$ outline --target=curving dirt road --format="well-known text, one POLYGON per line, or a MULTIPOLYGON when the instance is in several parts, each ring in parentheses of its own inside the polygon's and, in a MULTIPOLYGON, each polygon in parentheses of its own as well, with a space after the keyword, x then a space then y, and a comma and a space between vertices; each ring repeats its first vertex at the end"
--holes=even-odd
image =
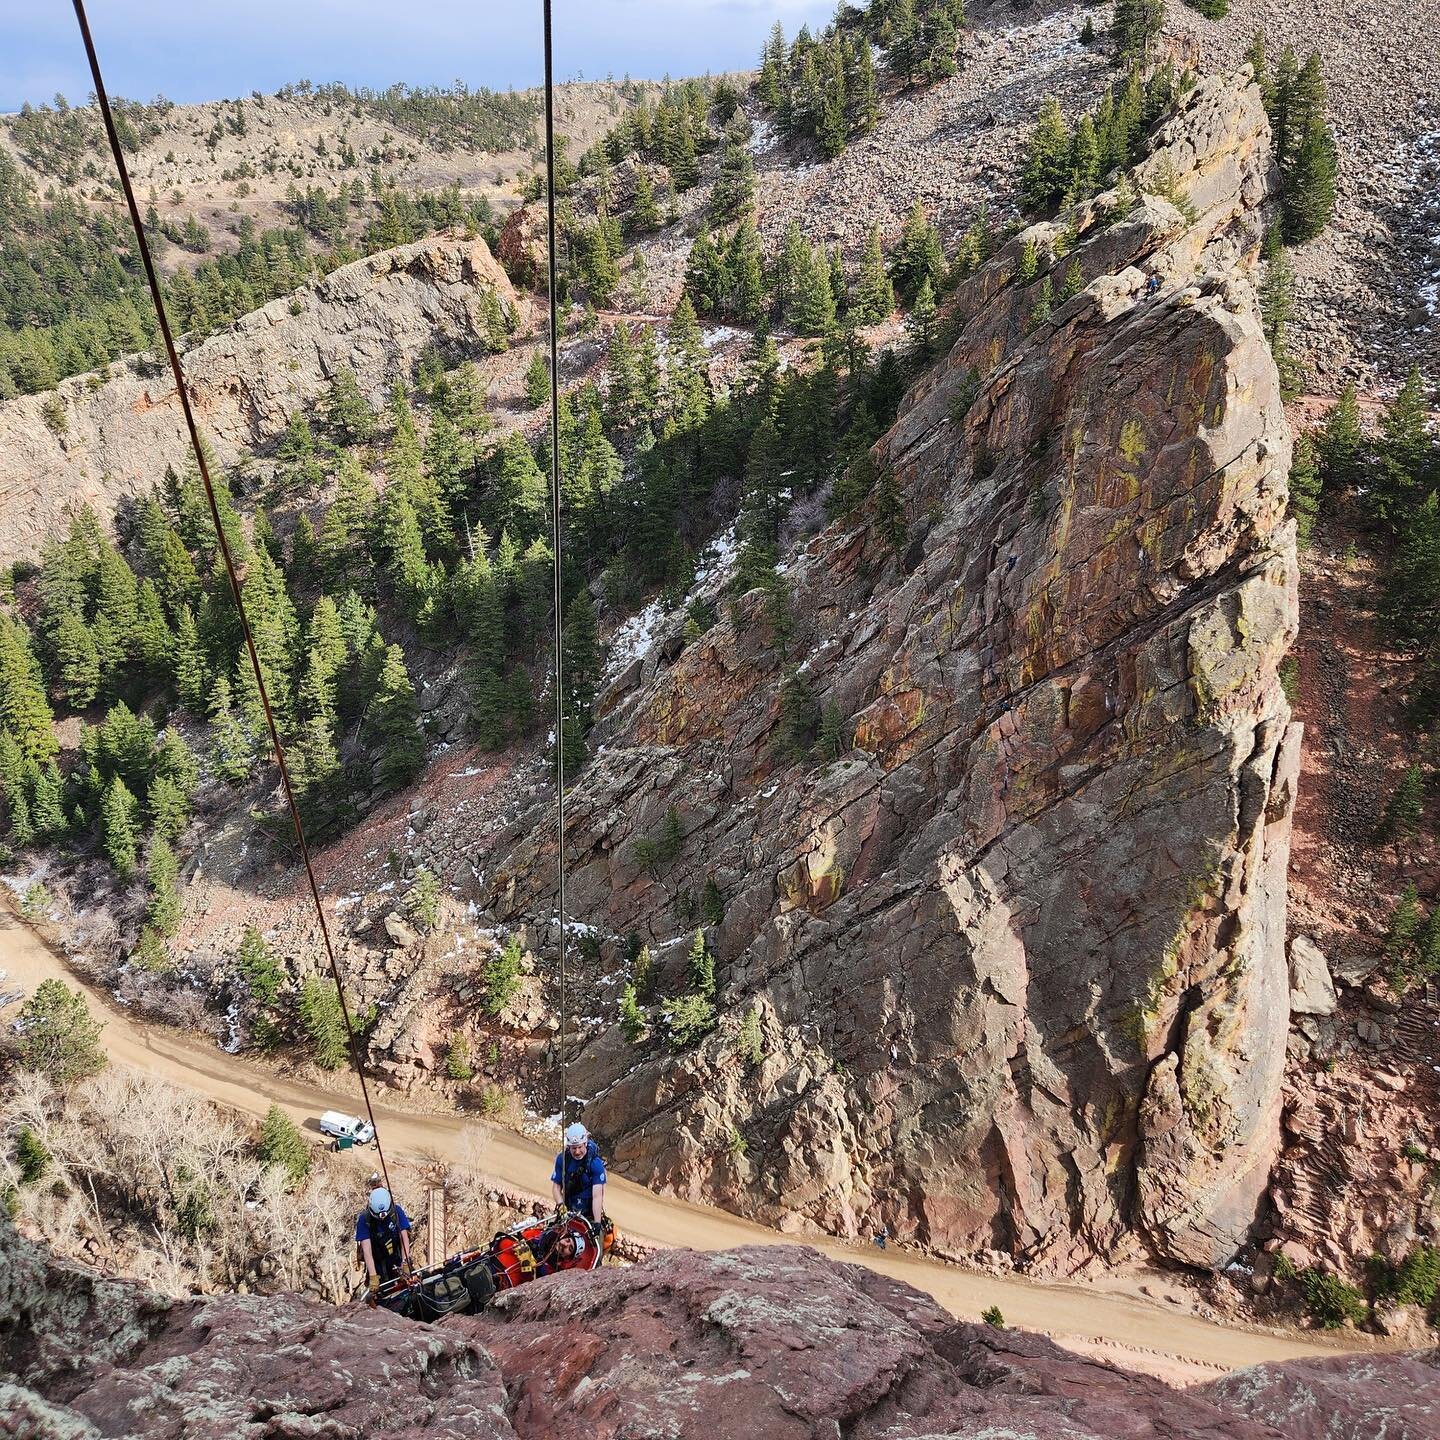
MULTIPOLYGON (((909 1253, 854 1246, 826 1238, 787 1236, 725 1212, 660 1196, 616 1176, 608 1187, 607 1207, 628 1234, 656 1246, 719 1249, 754 1243, 811 1244, 834 1259, 863 1264, 926 1291, 958 1318, 976 1319, 987 1306, 999 1306, 1009 1324, 1048 1335, 1067 1346, 1184 1384, 1249 1365, 1370 1348, 1351 1335, 1344 1341, 1227 1327, 1137 1297, 1091 1287, 974 1272, 909 1253)), ((0 907, 0 991, 31 990, 44 978, 58 977, 85 993, 93 1012, 106 1023, 102 1039, 111 1060, 195 1088, 220 1104, 259 1117, 276 1101, 302 1126, 338 1103, 353 1109, 359 1088, 348 1074, 324 1088, 271 1074, 178 1031, 137 1021, 79 982, 59 955, 4 905, 0 907)), ((388 1154, 456 1155, 467 1131, 486 1131, 485 1167, 499 1183, 525 1191, 543 1191, 554 1152, 523 1136, 464 1116, 415 1114, 377 1105, 377 1117, 388 1154)))

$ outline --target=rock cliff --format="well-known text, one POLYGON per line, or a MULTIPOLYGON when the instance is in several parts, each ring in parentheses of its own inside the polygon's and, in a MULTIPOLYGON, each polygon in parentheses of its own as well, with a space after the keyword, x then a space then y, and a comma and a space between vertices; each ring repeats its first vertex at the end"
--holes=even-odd
POLYGON ((46 1260, 0 1221, 0 1433, 35 1440, 97 1440, 101 1436, 233 1440, 324 1435, 455 1440, 581 1440, 635 1435, 722 1440, 813 1440, 842 1433, 863 1440, 1004 1436, 1017 1440, 1098 1440, 1115 1435, 1118 1415, 1133 1440, 1367 1440, 1381 1433, 1405 1440, 1431 1435, 1440 1409, 1440 1377, 1432 1360, 1418 1356, 1350 1357, 1245 1370, 1215 1385, 1184 1392, 1066 1352, 1040 1337, 956 1321, 909 1287, 798 1247, 755 1247, 720 1253, 670 1252, 634 1269, 557 1277, 511 1294, 482 1316, 455 1318, 430 1329, 363 1306, 336 1310, 291 1297, 224 1296, 177 1304, 46 1260))
MULTIPOLYGON (((340 366, 353 368, 363 391, 378 403, 397 367, 408 366, 430 342, 470 351, 483 328, 481 301, 492 288, 512 314, 517 301, 509 281, 482 239, 432 238, 357 261, 238 320, 227 329, 181 352, 201 428, 222 463, 231 464, 282 433, 293 411, 314 405, 340 366)), ((105 519, 123 498, 149 492, 169 464, 180 465, 189 454, 180 407, 163 355, 145 354, 111 365, 107 375, 82 375, 63 382, 55 393, 59 407, 46 419, 52 396, 24 396, 0 404, 0 564, 35 557, 69 505, 88 503, 105 519)))
MULTIPOLYGON (((854 1230, 881 1223, 949 1252, 994 1253, 1059 1272, 1135 1250, 1201 1267, 1224 1264, 1245 1241, 1276 1150, 1289 993, 1284 952, 1285 874, 1299 739, 1276 675, 1296 628, 1294 540, 1285 516, 1290 439, 1250 277, 1269 187, 1269 133, 1258 91, 1247 73, 1199 83, 1159 132, 1131 187, 1088 202, 1070 227, 1043 223, 1014 238, 954 297, 955 347, 912 391, 873 454, 903 499, 907 538, 892 550, 871 507, 860 525, 831 524, 786 561, 799 671, 816 702, 848 718, 854 742, 831 764, 796 766, 781 756, 781 687, 789 662, 754 593, 693 644, 667 634, 602 697, 601 751, 568 800, 571 916, 656 944, 662 988, 684 988, 683 955, 707 878, 726 904, 710 936, 719 964, 718 1028, 691 1052, 628 1045, 615 1024, 592 1028, 570 1067, 570 1084, 624 1172, 650 1184, 748 1209, 774 1222, 854 1230), (684 845, 659 877, 637 859, 636 838, 658 833, 669 806, 679 811, 684 845), (755 1010, 763 1057, 741 1056, 737 1028, 755 1010)), ((545 914, 552 904, 553 830, 533 815, 485 885, 484 903, 504 921, 545 914)))

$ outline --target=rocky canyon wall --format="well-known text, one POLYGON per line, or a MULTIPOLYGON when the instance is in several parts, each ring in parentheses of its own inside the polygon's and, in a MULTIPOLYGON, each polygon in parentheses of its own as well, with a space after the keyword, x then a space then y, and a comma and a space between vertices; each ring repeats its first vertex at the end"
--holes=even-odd
MULTIPOLYGON (((874 456, 902 496, 908 534, 897 551, 868 512, 819 532, 785 563, 795 633, 782 644, 754 593, 691 644, 661 628, 654 651, 602 696, 598 753, 568 801, 571 914, 616 933, 638 931, 655 945, 662 992, 684 989, 684 957, 707 878, 725 898, 724 920, 709 929, 719 976, 718 1028, 696 1047, 676 1054, 656 1034, 636 1048, 611 1020, 621 972, 598 977, 607 1013, 586 1028, 569 1080, 623 1172, 642 1182, 745 1209, 784 1226, 890 1227, 950 1253, 996 1254, 1052 1272, 1136 1251, 1200 1266, 1222 1265, 1245 1241, 1276 1150, 1288 1000, 1284 952, 1285 878, 1299 739, 1277 676, 1297 619, 1293 529, 1285 520, 1290 439, 1252 280, 1271 180, 1268 123, 1249 74, 1200 82, 1158 134, 1129 187, 1082 205, 1077 224, 1041 223, 1013 239, 957 294, 955 347, 912 391, 874 456), (795 764, 780 754, 781 684, 794 661, 817 702, 848 718, 854 742, 833 762, 795 764), (661 871, 641 865, 635 841, 657 832, 672 805, 685 833, 679 856, 661 871), (752 1063, 739 1026, 755 1010, 764 1054, 752 1063), (1028 244, 1040 267, 1023 278, 1028 244)), ((553 913, 553 830, 533 815, 481 888, 484 907, 507 923, 553 913)))
MULTIPOLYGON (((438 237, 390 250, 340 268, 324 278, 245 316, 208 339, 182 347, 182 360, 201 429, 222 464, 232 464, 281 434, 295 410, 311 410, 341 366, 354 369, 362 391, 379 404, 398 366, 411 363, 430 342, 472 350, 484 328, 482 298, 493 289, 512 314, 517 301, 508 279, 483 241, 438 237)), ((106 373, 72 377, 49 395, 23 396, 0 404, 0 564, 35 558, 70 506, 89 503, 104 520, 125 497, 149 493, 169 465, 183 466, 190 452, 179 401, 162 351, 113 363, 106 373), (46 406, 58 400, 58 409, 47 422, 46 406)))

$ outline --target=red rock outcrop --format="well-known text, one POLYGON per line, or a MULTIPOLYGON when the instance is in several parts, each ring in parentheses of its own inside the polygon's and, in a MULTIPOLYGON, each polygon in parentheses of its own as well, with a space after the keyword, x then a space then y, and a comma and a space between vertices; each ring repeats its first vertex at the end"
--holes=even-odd
MULTIPOLYGON (((1013 239, 954 298, 955 347, 912 391, 874 453, 902 498, 907 538, 893 551, 873 521, 824 529, 786 563, 795 629, 787 657, 753 594, 674 660, 635 667, 602 701, 601 750, 568 801, 571 914, 615 933, 638 931, 656 946, 663 988, 684 989, 684 954, 707 879, 726 901, 711 935, 720 982, 717 1030, 679 1055, 656 1038, 637 1051, 613 1023, 590 1034, 569 1080, 623 1171, 648 1183, 753 1211, 777 1223, 848 1230, 881 1223, 949 1252, 998 1252, 1035 1267, 1061 1271, 1137 1249, 1203 1267, 1223 1264, 1245 1240, 1276 1151, 1288 1000, 1284 939, 1285 872, 1299 737, 1276 675, 1296 627, 1294 536, 1284 519, 1290 439, 1251 281, 1269 181, 1269 132, 1258 90, 1242 75, 1200 82, 1160 131, 1128 187, 1082 206, 1074 225, 1042 224, 1013 239), (833 764, 794 766, 780 755, 782 681, 794 659, 816 702, 847 718, 854 741, 833 764), (685 833, 680 853, 658 877, 639 863, 635 840, 658 832, 671 805, 685 833), (761 1059, 741 1055, 737 1029, 751 1011, 759 1017, 761 1059)), ((553 831, 537 818, 488 878, 485 900, 504 921, 543 915, 552 903, 553 831)))
POLYGON ((511 1294, 482 1316, 455 1318, 430 1329, 363 1306, 338 1310, 293 1298, 224 1297, 168 1303, 130 1283, 99 1280, 45 1260, 0 1219, 0 1433, 29 1440, 278 1440, 331 1435, 356 1440, 612 1440, 650 1435, 682 1440, 814 1440, 841 1434, 860 1440, 1001 1436, 1016 1440, 1279 1440, 1418 1440, 1440 1433, 1440 1373, 1430 1357, 1398 1355, 1258 1367, 1189 1393, 1065 1352, 1039 1336, 954 1321, 921 1294, 860 1267, 836 1264, 803 1247, 757 1247, 720 1253, 668 1252, 632 1269, 555 1277, 511 1294))

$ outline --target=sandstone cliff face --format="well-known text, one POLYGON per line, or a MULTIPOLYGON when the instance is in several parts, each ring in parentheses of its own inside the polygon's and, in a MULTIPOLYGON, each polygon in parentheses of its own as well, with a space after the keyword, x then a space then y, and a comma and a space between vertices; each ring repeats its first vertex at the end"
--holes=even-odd
POLYGON ((360 1306, 337 1310, 292 1297, 225 1296, 177 1304, 46 1261, 0 1218, 0 1433, 36 1440, 242 1440, 326 1435, 364 1440, 575 1440, 662 1435, 681 1440, 811 1440, 843 1434, 861 1440, 1002 1436, 1015 1440, 1100 1440, 1120 1433, 1142 1440, 1362 1440, 1431 1436, 1440 1407, 1440 1379, 1431 1356, 1346 1357, 1245 1370, 1215 1385, 1184 1392, 1066 1352, 1038 1336, 954 1321, 926 1297, 895 1281, 799 1247, 754 1247, 712 1254, 673 1250, 633 1269, 554 1277, 512 1293, 480 1317, 459 1317, 429 1328, 360 1306))
MULTIPOLYGON (((481 301, 492 288, 513 313, 517 296, 483 240, 432 238, 363 259, 241 318, 222 332, 181 351, 200 426, 222 464, 231 463, 281 434, 294 410, 312 407, 339 368, 349 366, 372 401, 382 401, 390 378, 432 342, 470 350, 483 327, 481 301)), ((57 434, 43 416, 48 396, 25 396, 0 404, 0 563, 34 558, 69 506, 88 503, 105 519, 125 497, 148 493, 169 466, 182 464, 190 452, 179 403, 163 354, 146 354, 109 366, 109 377, 79 376, 63 382, 57 392, 65 427, 57 434)))
MULTIPOLYGON (((917 387, 875 452, 903 494, 910 536, 897 558, 871 525, 828 527, 788 563, 802 672, 818 701, 853 719, 854 746, 835 764, 794 768, 776 756, 782 658, 754 595, 667 667, 652 656, 639 689, 604 696, 603 750, 572 792, 567 856, 572 916, 660 942, 664 978, 681 988, 691 901, 712 876, 728 902, 714 934, 721 1026, 691 1054, 627 1046, 613 1024, 592 1036, 571 1065, 570 1085, 623 1171, 647 1183, 749 1209, 773 1222, 855 1229, 881 1223, 950 1252, 1000 1252, 1030 1266, 1060 1271, 1135 1248, 1202 1267, 1223 1264, 1245 1240, 1276 1149, 1288 998, 1283 946, 1286 861, 1299 738, 1275 674, 1296 627, 1294 540, 1285 519, 1289 435, 1249 276, 1269 178, 1268 126, 1249 75, 1200 83, 1134 176, 1140 197, 1102 196, 1083 212, 1072 250, 1051 262, 1062 228, 1042 224, 1013 241, 958 294, 959 341, 917 387), (654 832, 673 803, 686 831, 682 854, 657 882, 635 862, 634 838, 654 832), (1030 329, 1047 266, 1056 293, 1073 263, 1085 287, 1030 329), (736 1028, 753 1005, 759 1011, 765 1056, 753 1070, 737 1051, 736 1028), (1026 286, 1017 276, 1024 241, 1039 243, 1042 272, 1026 286)), ((538 820, 489 878, 486 901, 505 920, 546 912, 554 833, 538 820)))

